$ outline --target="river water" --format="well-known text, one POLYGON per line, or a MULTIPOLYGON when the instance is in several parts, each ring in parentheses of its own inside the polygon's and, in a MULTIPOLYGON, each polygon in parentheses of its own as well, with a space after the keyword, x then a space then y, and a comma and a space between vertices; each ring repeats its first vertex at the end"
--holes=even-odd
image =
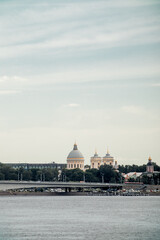
POLYGON ((141 197, 100 196, 12 196, 4 196, 0 198, 0 240, 42 240, 61 239, 70 240, 75 239, 82 240, 86 239, 91 240, 110 240, 114 239, 125 240, 140 240, 160 240, 160 197, 151 197, 147 196, 141 197))

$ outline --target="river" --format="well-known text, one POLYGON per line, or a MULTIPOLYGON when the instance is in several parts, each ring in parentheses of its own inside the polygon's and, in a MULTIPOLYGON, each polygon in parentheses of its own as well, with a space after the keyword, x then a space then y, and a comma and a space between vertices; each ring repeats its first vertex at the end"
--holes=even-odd
POLYGON ((70 240, 74 239, 81 240, 87 239, 90 240, 103 240, 107 239, 132 240, 160 240, 160 197, 156 197, 146 196, 142 197, 138 196, 130 197, 110 196, 4 196, 0 198, 0 240, 42 240, 60 239, 70 240))

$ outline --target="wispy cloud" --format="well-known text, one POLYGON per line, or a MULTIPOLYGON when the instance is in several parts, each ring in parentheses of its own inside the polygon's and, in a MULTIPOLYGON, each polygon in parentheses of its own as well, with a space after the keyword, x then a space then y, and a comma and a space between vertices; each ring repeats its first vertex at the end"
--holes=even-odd
POLYGON ((26 78, 18 76, 11 76, 3 75, 5 76, 0 76, 0 82, 25 82, 28 80, 26 78))
POLYGON ((0 76, 0 95, 4 95, 17 94, 21 92, 21 91, 25 89, 26 85, 30 83, 29 82, 28 79, 20 76, 12 76, 2 75, 4 76, 0 76))
POLYGON ((72 103, 64 105, 66 107, 75 108, 80 107, 80 104, 76 103, 72 103))
POLYGON ((12 90, 0 90, 0 95, 9 95, 16 94, 20 93, 20 91, 12 90))
POLYGON ((131 80, 139 78, 139 79, 144 78, 148 78, 153 76, 156 77, 160 75, 159 63, 146 63, 143 65, 141 65, 141 60, 133 61, 133 64, 128 65, 127 61, 123 61, 121 62, 117 60, 115 61, 110 60, 112 61, 103 61, 103 63, 97 63, 96 68, 94 65, 86 66, 79 67, 75 69, 71 69, 70 66, 68 69, 64 69, 63 72, 59 71, 53 71, 55 72, 49 74, 45 74, 42 76, 39 75, 34 77, 34 81, 30 80, 30 84, 45 83, 47 82, 52 83, 64 83, 87 82, 91 82, 98 81, 96 82, 105 81, 111 81, 118 80, 116 81, 126 80, 130 81, 131 80), (45 82, 44 81, 45 78, 45 82))
POLYGON ((54 51, 58 50, 63 52, 65 48, 75 48, 77 52, 81 47, 80 51, 84 50, 91 50, 99 48, 109 48, 117 46, 122 46, 157 42, 160 40, 159 27, 157 16, 152 16, 147 19, 143 11, 134 18, 129 13, 124 18, 120 18, 117 14, 114 19, 108 10, 108 8, 116 7, 122 7, 121 14, 123 13, 123 8, 127 7, 130 13, 133 6, 150 5, 154 1, 144 1, 131 3, 126 1, 122 1, 118 4, 110 1, 99 1, 98 3, 95 1, 91 3, 84 3, 86 2, 77 3, 73 2, 65 4, 46 4, 45 7, 40 4, 37 11, 37 5, 33 5, 32 9, 28 8, 19 10, 15 18, 15 12, 11 12, 11 15, 2 15, 0 24, 1 28, 0 33, 2 37, 0 41, 1 45, 0 52, 0 58, 6 58, 10 56, 27 55, 31 52, 34 53, 38 52, 39 50, 44 51, 51 48, 54 51), (90 13, 92 8, 94 14, 94 18, 90 13))
POLYGON ((15 45, 11 45, 0 47, 0 58, 4 58, 16 56, 21 55, 28 55, 31 50, 34 54, 41 49, 42 52, 48 49, 51 49, 55 51, 64 51, 64 48, 72 48, 77 51, 85 51, 87 48, 87 51, 95 50, 101 48, 110 48, 124 46, 129 46, 133 45, 142 44, 155 43, 160 41, 160 37, 159 33, 155 38, 155 33, 158 33, 160 27, 143 27, 145 26, 134 29, 126 29, 119 31, 114 31, 112 32, 104 30, 106 33, 97 32, 96 29, 92 29, 92 33, 86 29, 86 36, 83 29, 78 32, 73 32, 69 34, 63 34, 60 36, 53 36, 52 39, 47 40, 43 40, 36 42, 32 41, 29 43, 24 42, 15 45), (80 47, 81 49, 76 48, 80 47))
POLYGON ((123 112, 124 111, 126 113, 132 114, 135 115, 144 115, 142 114, 146 113, 146 111, 143 107, 131 105, 127 106, 124 106, 121 108, 123 112))
POLYGON ((154 87, 160 87, 160 83, 151 83, 153 84, 149 84, 149 86, 154 87))

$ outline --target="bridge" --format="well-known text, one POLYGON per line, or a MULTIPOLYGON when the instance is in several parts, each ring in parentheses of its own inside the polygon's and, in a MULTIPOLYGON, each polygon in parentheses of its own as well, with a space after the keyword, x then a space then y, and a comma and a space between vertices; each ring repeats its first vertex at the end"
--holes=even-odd
POLYGON ((77 189, 81 190, 86 189, 94 189, 98 188, 106 190, 105 189, 113 188, 111 189, 122 189, 122 188, 124 184, 110 183, 97 183, 79 182, 53 182, 29 181, 0 181, 0 191, 15 190, 22 189, 41 188, 52 188, 56 189, 58 188, 65 189, 66 192, 70 192, 73 189, 77 189))

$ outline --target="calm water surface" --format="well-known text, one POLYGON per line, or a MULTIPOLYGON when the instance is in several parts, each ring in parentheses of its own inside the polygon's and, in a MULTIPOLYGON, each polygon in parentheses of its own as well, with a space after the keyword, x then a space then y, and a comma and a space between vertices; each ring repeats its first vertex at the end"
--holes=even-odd
POLYGON ((61 239, 70 240, 75 239, 102 240, 106 239, 110 240, 114 239, 125 240, 129 239, 136 240, 134 239, 159 240, 160 238, 160 197, 123 197, 93 196, 44 196, 18 196, 10 197, 6 196, 4 197, 0 197, 0 240, 37 240, 44 239, 42 240, 61 239))

